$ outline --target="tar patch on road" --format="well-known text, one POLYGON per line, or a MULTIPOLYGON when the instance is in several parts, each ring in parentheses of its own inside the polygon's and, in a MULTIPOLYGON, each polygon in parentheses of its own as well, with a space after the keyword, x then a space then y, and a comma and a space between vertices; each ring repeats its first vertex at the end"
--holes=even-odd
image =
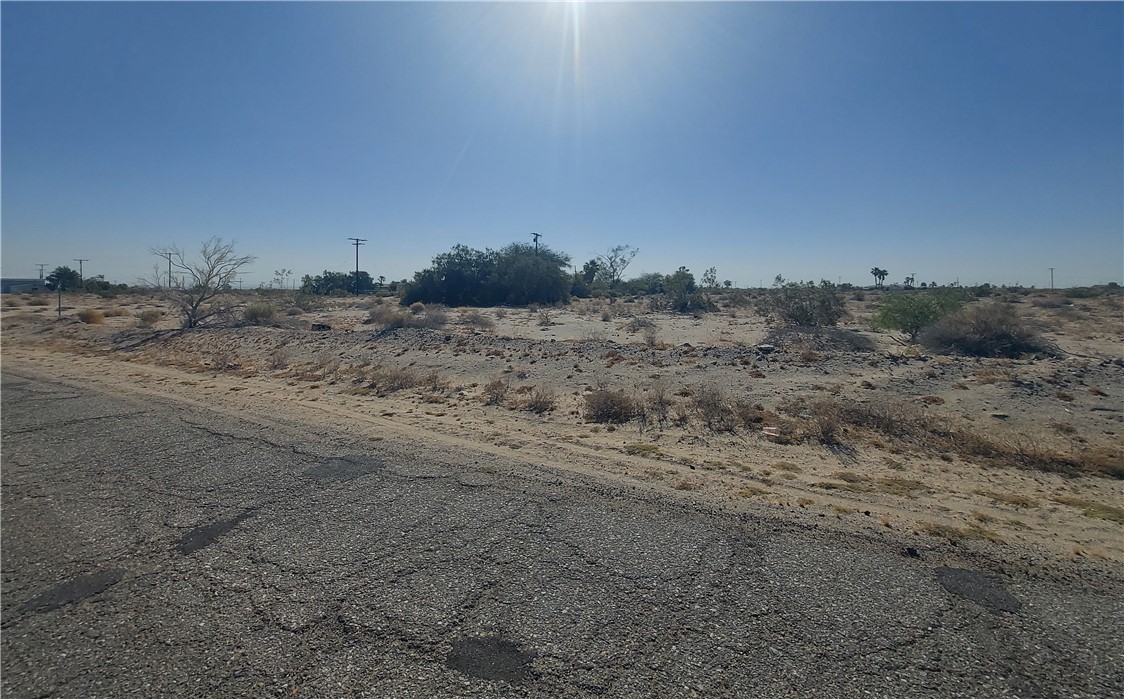
POLYGON ((217 541, 219 537, 229 532, 240 523, 254 514, 250 511, 246 511, 226 520, 221 520, 196 527, 180 538, 175 547, 178 552, 184 555, 188 555, 204 548, 217 541))
POLYGON ((382 463, 369 457, 361 455, 349 456, 329 459, 306 470, 303 476, 317 480, 350 481, 366 475, 380 471, 386 466, 382 463))
POLYGON ((522 650, 515 643, 498 636, 476 638, 465 638, 456 640, 445 662, 448 667, 470 676, 488 680, 503 680, 513 684, 520 684, 530 679, 532 675, 529 665, 535 656, 534 652, 522 650))
POLYGON ((998 580, 978 571, 947 567, 936 568, 936 579, 947 591, 965 598, 994 612, 1017 613, 1021 608, 1021 602, 1007 591, 998 580))
POLYGON ((22 605, 20 611, 24 613, 44 613, 85 599, 101 593, 120 581, 124 574, 124 569, 114 568, 87 574, 81 574, 59 584, 22 605))

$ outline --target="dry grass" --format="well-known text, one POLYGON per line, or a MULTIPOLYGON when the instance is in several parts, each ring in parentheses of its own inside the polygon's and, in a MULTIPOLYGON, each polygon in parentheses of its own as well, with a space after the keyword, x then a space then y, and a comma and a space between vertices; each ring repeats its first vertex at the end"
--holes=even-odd
POLYGON ((1054 502, 1079 508, 1086 517, 1105 520, 1119 524, 1124 524, 1124 508, 1097 502, 1086 499, 1069 496, 1058 496, 1053 498, 1054 502))
POLYGON ((976 494, 989 498, 993 501, 1018 508, 1027 509, 1038 507, 1038 501, 1034 499, 1018 494, 979 489, 972 491, 976 494))
MULTIPOLYGON (((840 426, 893 440, 904 446, 925 453, 955 454, 991 465, 1076 475, 1087 475, 1124 479, 1124 453, 1118 448, 1088 448, 1073 452, 1056 450, 1027 435, 1006 438, 972 432, 955 427, 949 420, 921 411, 915 406, 899 401, 863 402, 831 399, 835 406, 828 406, 824 400, 814 404, 812 422, 807 422, 806 436, 818 439, 839 434, 840 426)), ((789 413, 800 413, 808 408, 803 403, 794 402, 783 408, 789 413)))
POLYGON ((82 322, 86 324, 103 324, 105 321, 105 316, 101 311, 90 308, 80 309, 76 314, 76 317, 82 322))
POLYGON ((660 449, 658 445, 645 443, 631 443, 624 445, 623 449, 627 454, 635 456, 653 457, 660 455, 660 449))

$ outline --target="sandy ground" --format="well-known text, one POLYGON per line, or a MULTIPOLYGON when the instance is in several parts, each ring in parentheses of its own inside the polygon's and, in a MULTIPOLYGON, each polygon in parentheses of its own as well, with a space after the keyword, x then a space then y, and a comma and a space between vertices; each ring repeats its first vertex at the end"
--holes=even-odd
POLYGON ((770 322, 736 299, 723 300, 720 312, 692 316, 649 312, 646 302, 590 300, 550 309, 432 309, 410 317, 428 327, 387 328, 367 322, 374 300, 334 299, 318 310, 277 316, 272 325, 181 331, 169 312, 151 329, 139 329, 136 315, 146 309, 168 310, 159 300, 146 297, 65 297, 62 320, 51 307, 29 305, 33 297, 4 296, 1 361, 131 394, 157 395, 239 414, 261 413, 381 440, 398 436, 523 458, 529 463, 560 466, 639 489, 655 489, 737 514, 772 510, 819 526, 874 536, 907 534, 920 550, 951 547, 976 549, 994 559, 1072 559, 1093 567, 1124 564, 1124 481, 1105 474, 1121 465, 1121 433, 1124 429, 1124 314, 1119 296, 1063 300, 1059 294, 1043 291, 977 301, 1012 304, 1062 350, 1060 356, 1006 360, 929 357, 868 326, 879 293, 849 300, 842 338, 770 333, 770 322), (952 437, 939 440, 841 421, 822 440, 822 417, 841 406, 946 429, 952 437), (616 391, 647 407, 646 418, 615 424, 590 421, 587 400, 599 390, 616 391), (74 315, 87 307, 112 315, 96 325, 79 322, 74 315), (989 455, 969 447, 979 438, 989 443, 989 455), (313 331, 311 323, 328 323, 332 330, 313 331), (851 344, 854 336, 871 344, 866 349, 851 344), (767 341, 776 349, 766 354, 757 348, 767 341), (1070 466, 1042 470, 1062 459, 1070 466))

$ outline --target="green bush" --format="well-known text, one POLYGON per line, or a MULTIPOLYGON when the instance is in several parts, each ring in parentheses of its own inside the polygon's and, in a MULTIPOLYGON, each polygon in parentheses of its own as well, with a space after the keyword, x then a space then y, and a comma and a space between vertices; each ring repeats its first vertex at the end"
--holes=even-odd
POLYGON ((964 295, 955 291, 905 291, 891 294, 887 296, 872 319, 873 327, 904 332, 908 334, 910 341, 916 341, 917 335, 921 330, 962 307, 967 300, 964 295))

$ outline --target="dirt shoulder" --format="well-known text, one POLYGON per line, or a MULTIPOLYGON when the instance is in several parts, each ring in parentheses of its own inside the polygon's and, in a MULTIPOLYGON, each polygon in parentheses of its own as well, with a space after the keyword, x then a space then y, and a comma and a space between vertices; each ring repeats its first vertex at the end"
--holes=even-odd
MULTIPOLYGON (((387 329, 367 324, 366 308, 344 304, 301 316, 303 323, 184 332, 138 330, 128 314, 95 325, 57 320, 29 308, 4 311, 3 362, 122 393, 159 396, 237 415, 260 414, 373 440, 406 439, 559 468, 639 492, 652 492, 736 514, 766 513, 865 536, 903 537, 921 551, 977 550, 994 560, 1071 560, 1091 568, 1124 564, 1124 481, 1082 470, 1118 459, 1124 392, 1121 366, 1110 352, 1121 340, 1111 306, 1099 317, 1052 323, 1055 341, 1069 344, 1066 357, 1019 360, 982 360, 904 355, 890 337, 863 330, 869 304, 854 304, 845 336, 772 333, 773 352, 757 349, 770 331, 763 318, 738 307, 697 317, 646 313, 635 307, 584 302, 559 310, 466 309, 450 311, 440 327, 387 329), (643 410, 622 423, 596 422, 590 412, 591 397, 618 396, 643 410), (313 322, 328 323, 330 331, 304 329, 313 322)), ((1028 314, 1051 311, 1028 305, 1028 314)))

